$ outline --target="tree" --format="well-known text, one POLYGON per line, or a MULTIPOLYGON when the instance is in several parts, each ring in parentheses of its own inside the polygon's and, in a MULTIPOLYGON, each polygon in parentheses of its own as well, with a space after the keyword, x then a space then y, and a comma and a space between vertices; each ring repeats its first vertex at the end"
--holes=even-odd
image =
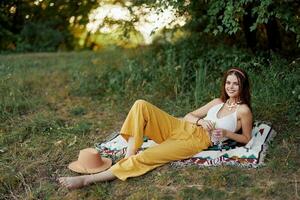
MULTIPOLYGON (((0 3, 0 49, 7 49, 14 48, 26 51, 57 50, 58 46, 65 45, 67 50, 74 48, 74 37, 70 29, 70 25, 81 27, 85 27, 88 22, 88 16, 91 10, 104 3, 119 4, 127 7, 133 16, 130 22, 115 21, 111 23, 119 23, 125 29, 132 29, 133 25, 142 14, 136 15, 132 11, 134 7, 145 5, 163 10, 165 8, 171 6, 178 10, 178 15, 185 16, 189 19, 188 23, 183 27, 188 31, 200 34, 204 34, 213 41, 223 39, 233 44, 250 48, 254 51, 257 49, 261 49, 278 51, 282 50, 292 52, 300 49, 300 1, 296 0, 185 0, 163 0, 165 1, 149 0, 128 1, 120 0, 108 0, 104 1, 96 0, 38 0, 34 1, 26 0, 2 0, 0 3), (45 46, 45 41, 51 40, 55 38, 45 46), (31 34, 31 30, 37 34, 31 34)), ((92 45, 87 40, 86 45, 92 45)), ((124 31, 124 35, 128 34, 128 31, 124 31)))
POLYGON ((70 24, 70 19, 73 18, 73 23, 80 25, 85 25, 88 21, 88 15, 91 9, 99 5, 95 0, 71 0, 73 1, 65 0, 59 0, 55 1, 49 0, 36 1, 26 0, 3 0, 0 4, 0 26, 1 28, 0 33, 1 49, 15 49, 23 51, 50 51, 57 50, 58 46, 57 43, 64 44, 67 48, 72 49, 74 39, 69 28, 70 24), (47 45, 45 45, 45 41, 49 41, 47 45))
POLYGON ((215 37, 224 36, 231 39, 236 44, 240 44, 240 37, 245 41, 246 46, 254 50, 258 48, 277 50, 283 49, 294 50, 300 47, 300 2, 297 0, 212 0, 184 0, 154 1, 140 0, 134 5, 140 5, 145 3, 157 7, 161 7, 172 6, 178 9, 182 14, 187 13, 190 15, 190 21, 186 26, 187 29, 194 31, 203 33, 204 32, 215 37))

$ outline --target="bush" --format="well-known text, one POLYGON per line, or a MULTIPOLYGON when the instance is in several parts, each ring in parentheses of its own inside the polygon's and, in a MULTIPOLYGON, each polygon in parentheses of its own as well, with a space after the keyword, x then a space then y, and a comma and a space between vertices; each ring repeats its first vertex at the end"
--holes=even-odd
POLYGON ((209 45, 201 46, 202 38, 194 38, 191 40, 184 40, 172 46, 170 45, 159 46, 155 47, 143 54, 131 59, 127 59, 122 67, 116 68, 109 67, 101 68, 100 72, 96 68, 89 68, 83 73, 76 73, 73 90, 78 95, 91 96, 95 98, 106 98, 121 103, 126 99, 127 102, 132 102, 136 99, 141 98, 148 100, 159 106, 173 107, 180 104, 180 106, 175 112, 173 108, 173 114, 180 114, 200 106, 214 98, 219 97, 220 91, 221 79, 224 71, 233 66, 238 66, 245 69, 248 73, 252 82, 253 90, 253 106, 254 112, 259 119, 272 119, 276 121, 281 118, 292 114, 297 122, 296 112, 291 109, 296 106, 299 90, 296 86, 297 79, 295 74, 297 69, 298 64, 290 65, 288 60, 276 54, 259 54, 255 56, 249 51, 223 45, 209 45), (265 107, 271 108, 266 111, 265 107), (193 42, 198 44, 190 44, 193 42))
POLYGON ((64 38, 63 33, 58 30, 53 28, 49 25, 46 23, 29 23, 25 25, 24 26, 20 34, 18 41, 17 40, 16 50, 20 52, 35 52, 52 51, 56 51, 61 43, 63 42, 64 38))

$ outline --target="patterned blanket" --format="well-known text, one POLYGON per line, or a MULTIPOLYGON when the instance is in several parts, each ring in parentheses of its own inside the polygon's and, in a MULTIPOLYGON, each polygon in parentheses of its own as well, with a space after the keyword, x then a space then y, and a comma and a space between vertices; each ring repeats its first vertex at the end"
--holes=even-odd
MULTIPOLYGON (((217 145, 210 148, 204 151, 200 152, 189 159, 172 162, 171 165, 175 167, 181 167, 189 165, 194 165, 202 167, 209 166, 232 165, 242 167, 251 167, 255 168, 263 165, 265 157, 269 142, 273 139, 276 133, 271 127, 265 123, 257 122, 254 125, 252 132, 252 138, 249 143, 244 146, 238 146, 232 141, 224 142, 221 150, 217 145)), ((115 162, 124 157, 126 150, 127 143, 119 133, 115 132, 104 142, 95 144, 95 148, 100 152, 102 156, 111 158, 115 162)), ((144 143, 139 151, 143 151, 145 149, 157 144, 153 141, 146 138, 144 138, 144 143)))

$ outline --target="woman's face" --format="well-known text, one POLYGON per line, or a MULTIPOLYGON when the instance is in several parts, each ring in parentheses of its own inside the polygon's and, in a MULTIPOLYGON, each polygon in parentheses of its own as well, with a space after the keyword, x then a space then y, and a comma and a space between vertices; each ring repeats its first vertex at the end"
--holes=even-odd
POLYGON ((240 93, 240 85, 238 79, 235 74, 231 74, 227 76, 225 84, 225 90, 227 94, 230 98, 238 98, 240 93))

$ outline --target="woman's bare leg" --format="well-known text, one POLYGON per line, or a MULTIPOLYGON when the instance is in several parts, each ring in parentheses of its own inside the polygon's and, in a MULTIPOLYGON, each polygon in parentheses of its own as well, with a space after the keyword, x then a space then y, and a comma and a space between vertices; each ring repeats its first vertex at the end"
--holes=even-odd
POLYGON ((128 144, 125 156, 125 158, 127 158, 133 155, 135 155, 137 150, 135 149, 134 148, 135 144, 135 140, 134 137, 129 137, 127 142, 128 144))
POLYGON ((78 176, 72 177, 62 177, 58 179, 59 183, 63 186, 69 189, 74 189, 83 187, 89 185, 93 183, 107 181, 113 180, 117 178, 115 175, 114 176, 109 168, 108 170, 95 174, 78 176))

